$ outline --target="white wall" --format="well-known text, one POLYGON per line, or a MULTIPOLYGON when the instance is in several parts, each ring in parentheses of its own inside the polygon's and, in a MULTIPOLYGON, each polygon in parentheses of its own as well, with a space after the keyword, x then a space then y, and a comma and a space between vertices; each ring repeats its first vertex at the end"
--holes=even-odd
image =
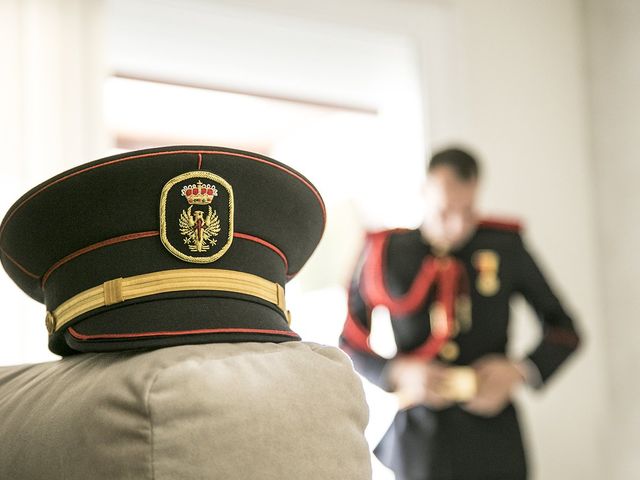
MULTIPOLYGON (((487 172, 484 199, 487 210, 513 213, 525 219, 528 241, 562 296, 576 316, 586 340, 582 351, 541 396, 529 395, 524 399, 538 479, 606 479, 605 435, 607 422, 603 309, 596 235, 595 201, 590 156, 588 93, 586 87, 583 21, 580 1, 569 0, 456 0, 460 71, 463 86, 464 123, 451 130, 477 147, 486 160, 487 172)), ((532 331, 530 322, 519 305, 517 329, 521 339, 532 331)))
POLYGON ((636 253, 640 240, 639 210, 640 206, 640 191, 638 187, 640 176, 640 67, 640 2, 632 0, 589 0, 586 9, 588 27, 593 158, 597 181, 600 252, 602 263, 601 285, 605 296, 605 336, 609 363, 608 390, 610 394, 609 412, 611 420, 608 438, 612 471, 610 478, 620 480, 637 478, 640 467, 638 452, 640 445, 640 383, 637 376, 640 365, 640 348, 637 343, 640 336, 640 297, 637 284, 640 273, 640 262, 636 253))

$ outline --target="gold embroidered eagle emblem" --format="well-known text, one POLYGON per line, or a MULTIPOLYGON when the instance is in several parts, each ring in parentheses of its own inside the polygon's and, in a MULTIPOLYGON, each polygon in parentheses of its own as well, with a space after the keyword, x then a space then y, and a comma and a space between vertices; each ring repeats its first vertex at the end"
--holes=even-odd
POLYGON ((203 264, 215 261, 226 253, 233 242, 234 228, 234 200, 232 186, 223 178, 209 171, 200 170, 183 173, 169 180, 163 187, 160 198, 160 240, 168 251, 183 261, 203 264))
POLYGON ((199 210, 192 212, 193 204, 187 210, 183 210, 179 220, 180 232, 184 237, 184 242, 192 252, 205 252, 209 250, 210 246, 215 246, 217 242, 215 238, 221 232, 220 220, 216 212, 209 206, 206 218, 203 211, 199 210))

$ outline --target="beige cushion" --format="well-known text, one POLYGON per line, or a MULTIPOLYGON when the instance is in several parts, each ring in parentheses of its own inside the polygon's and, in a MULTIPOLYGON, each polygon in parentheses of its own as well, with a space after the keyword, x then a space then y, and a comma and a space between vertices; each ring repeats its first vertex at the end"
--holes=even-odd
POLYGON ((361 384, 346 356, 335 348, 300 342, 278 343, 211 344, 173 347, 141 353, 85 354, 43 364, 0 368, 0 479, 110 479, 252 479, 355 480, 371 478, 369 453, 363 434, 368 415, 361 384))

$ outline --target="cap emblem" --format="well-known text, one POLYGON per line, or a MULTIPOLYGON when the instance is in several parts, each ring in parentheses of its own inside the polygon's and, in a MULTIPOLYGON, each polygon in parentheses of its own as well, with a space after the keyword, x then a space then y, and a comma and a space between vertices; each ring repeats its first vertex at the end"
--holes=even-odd
POLYGON ((233 192, 231 186, 222 178, 210 172, 202 171, 186 172, 170 180, 163 188, 160 203, 160 225, 161 241, 170 252, 182 260, 194 263, 210 263, 221 257, 230 246, 233 238, 233 192))

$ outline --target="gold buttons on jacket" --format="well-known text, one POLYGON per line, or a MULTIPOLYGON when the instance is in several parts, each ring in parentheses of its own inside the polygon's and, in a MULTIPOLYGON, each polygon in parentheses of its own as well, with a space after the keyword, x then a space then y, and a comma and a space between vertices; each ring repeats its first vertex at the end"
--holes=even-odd
POLYGON ((449 341, 444 344, 439 353, 439 355, 442 359, 450 362, 454 361, 458 358, 460 353, 460 349, 457 343, 453 341, 449 341))

